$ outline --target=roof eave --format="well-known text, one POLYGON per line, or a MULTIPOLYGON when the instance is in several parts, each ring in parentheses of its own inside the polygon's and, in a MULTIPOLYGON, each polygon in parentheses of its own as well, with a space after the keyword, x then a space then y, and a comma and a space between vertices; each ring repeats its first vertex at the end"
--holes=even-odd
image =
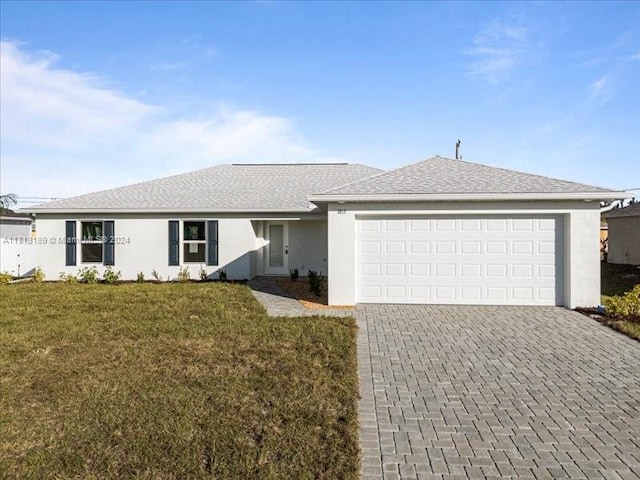
POLYGON ((143 214, 190 213, 209 213, 213 214, 218 213, 222 214, 233 213, 262 214, 281 213, 285 214, 292 213, 296 214, 305 213, 318 213, 318 208, 260 209, 244 209, 180 208, 124 208, 120 209, 112 208, 67 208, 60 207, 56 208, 26 208, 19 211, 32 214, 89 214, 102 213, 133 214, 138 213, 143 214))
POLYGON ((630 193, 622 191, 609 191, 605 192, 550 193, 466 193, 458 194, 454 193, 448 194, 387 194, 365 195, 323 194, 310 195, 309 200, 314 203, 349 202, 410 202, 433 201, 508 201, 521 200, 525 201, 540 200, 581 200, 585 201, 600 200, 615 200, 629 198, 630 193))

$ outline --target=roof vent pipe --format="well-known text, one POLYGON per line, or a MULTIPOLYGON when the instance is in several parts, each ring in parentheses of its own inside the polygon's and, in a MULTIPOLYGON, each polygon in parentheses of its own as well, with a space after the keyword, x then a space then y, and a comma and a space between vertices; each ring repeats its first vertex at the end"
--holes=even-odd
POLYGON ((458 139, 455 145, 455 159, 461 159, 460 151, 461 141, 462 140, 458 139))

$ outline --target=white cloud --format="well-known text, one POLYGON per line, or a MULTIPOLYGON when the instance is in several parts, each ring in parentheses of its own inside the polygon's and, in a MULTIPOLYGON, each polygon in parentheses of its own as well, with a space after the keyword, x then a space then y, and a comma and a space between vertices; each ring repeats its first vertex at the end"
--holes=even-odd
POLYGON ((222 105, 207 111, 195 112, 191 118, 175 118, 170 111, 157 105, 150 105, 106 86, 102 80, 91 74, 76 72, 57 66, 57 58, 51 54, 31 54, 15 42, 1 41, 1 109, 0 154, 2 165, 0 188, 1 192, 14 192, 22 196, 64 197, 222 163, 239 162, 290 162, 330 160, 296 137, 292 120, 251 110, 240 110, 222 105))
POLYGON ((611 97, 612 93, 612 88, 611 79, 609 75, 603 75, 592 83, 590 84, 589 89, 589 94, 591 99, 598 102, 602 104, 606 103, 611 97))
POLYGON ((472 47, 462 52, 474 59, 468 67, 468 71, 472 76, 480 78, 491 83, 497 83, 506 79, 517 66, 529 60, 532 54, 532 45, 531 32, 517 21, 507 23, 497 18, 472 39, 472 47))

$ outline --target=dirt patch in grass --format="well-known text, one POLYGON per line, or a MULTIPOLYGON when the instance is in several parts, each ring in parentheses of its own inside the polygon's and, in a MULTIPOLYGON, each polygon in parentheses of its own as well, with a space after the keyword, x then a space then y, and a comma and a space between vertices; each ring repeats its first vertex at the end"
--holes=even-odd
POLYGON ((290 295, 297 300, 304 306, 311 309, 328 309, 353 310, 354 306, 332 306, 328 305, 328 290, 326 284, 320 296, 318 296, 314 293, 309 291, 309 282, 304 276, 295 281, 288 279, 279 279, 275 282, 290 295))
POLYGON ((292 319, 267 317, 246 287, 231 284, 180 284, 73 285, 63 284, 31 284, 0 286, 0 471, 9 478, 240 478, 277 479, 284 478, 358 478, 357 380, 354 320, 325 318, 292 319))

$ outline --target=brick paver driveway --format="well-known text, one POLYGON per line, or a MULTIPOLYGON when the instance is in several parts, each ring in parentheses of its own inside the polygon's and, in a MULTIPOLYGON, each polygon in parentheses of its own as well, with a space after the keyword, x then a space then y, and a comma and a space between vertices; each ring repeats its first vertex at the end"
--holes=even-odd
POLYGON ((361 396, 360 409, 363 478, 479 479, 483 478, 578 479, 640 479, 640 344, 574 312, 554 307, 485 307, 366 305, 357 308, 359 331, 358 348, 361 396))

